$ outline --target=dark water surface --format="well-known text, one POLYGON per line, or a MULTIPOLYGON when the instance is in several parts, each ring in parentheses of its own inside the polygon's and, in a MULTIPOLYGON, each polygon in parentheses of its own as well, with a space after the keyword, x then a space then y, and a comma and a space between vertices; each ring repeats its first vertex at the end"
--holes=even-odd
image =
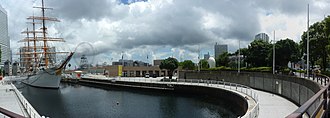
POLYGON ((16 84, 17 87, 30 102, 37 111, 42 115, 54 118, 219 118, 236 117, 230 105, 224 101, 218 100, 206 96, 186 95, 176 93, 161 91, 156 91, 136 89, 118 89, 120 88, 103 89, 79 85, 62 83, 59 90, 36 88, 24 85, 25 84, 16 84))

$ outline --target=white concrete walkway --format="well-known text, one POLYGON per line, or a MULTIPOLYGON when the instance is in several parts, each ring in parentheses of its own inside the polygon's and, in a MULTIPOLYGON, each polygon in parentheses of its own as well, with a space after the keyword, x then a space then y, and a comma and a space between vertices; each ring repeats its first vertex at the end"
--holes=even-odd
MULTIPOLYGON (((4 109, 12 112, 25 117, 40 118, 42 117, 39 114, 25 98, 11 82, 10 82, 11 80, 6 81, 2 80, 0 80, 0 107, 2 107, 4 109)), ((0 114, 0 118, 8 118, 8 117, 1 113, 0 114)), ((16 77, 15 79, 17 79, 16 77)))
POLYGON ((259 99, 259 118, 283 118, 290 114, 297 109, 298 109, 298 106, 286 99, 275 94, 272 94, 270 93, 257 90, 254 90, 257 92, 259 99))
MULTIPOLYGON (((1 107, 7 110, 11 111, 15 113, 23 116, 28 117, 28 116, 18 97, 16 95, 14 91, 13 91, 9 89, 14 89, 10 86, 12 85, 4 85, 0 84, 0 107, 1 107)), ((5 118, 3 114, 0 113, 0 117, 3 118, 5 118)))

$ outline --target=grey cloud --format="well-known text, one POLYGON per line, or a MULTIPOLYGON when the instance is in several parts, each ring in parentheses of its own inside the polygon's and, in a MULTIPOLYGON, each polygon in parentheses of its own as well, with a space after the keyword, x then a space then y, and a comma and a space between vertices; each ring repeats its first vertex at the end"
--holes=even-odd
MULTIPOLYGON (((174 1, 174 5, 165 7, 154 13, 150 16, 144 17, 140 19, 133 19, 139 22, 129 22, 127 23, 140 24, 146 24, 146 27, 142 26, 133 27, 133 29, 138 29, 138 31, 133 31, 129 28, 124 31, 118 32, 120 40, 115 44, 129 49, 143 45, 169 45, 175 47, 186 45, 193 45, 211 42, 215 42, 219 39, 228 39, 251 40, 253 36, 260 28, 257 15, 255 9, 251 7, 249 2, 243 1, 238 2, 240 3, 234 3, 230 1, 216 1, 204 2, 201 0, 193 2, 189 1, 181 0, 177 0, 179 1, 174 1), (203 15, 200 11, 195 9, 201 9, 211 13, 217 13, 233 21, 229 26, 224 29, 218 28, 214 28, 210 30, 206 30, 202 29, 201 19, 203 15), (212 32, 218 38, 211 37, 209 36, 208 32, 212 32), (134 40, 129 39, 129 37, 134 37, 134 40)), ((128 19, 129 21, 132 19, 128 19)))
POLYGON ((282 13, 289 15, 298 15, 302 13, 306 13, 307 4, 314 2, 311 0, 256 0, 255 2, 255 6, 258 7, 259 7, 265 10, 272 11, 280 11, 282 13))
MULTIPOLYGON (((173 0, 173 4, 168 4, 157 7, 155 11, 145 8, 145 12, 140 12, 133 7, 117 3, 119 1, 113 0, 46 0, 46 5, 55 9, 49 13, 63 20, 59 25, 64 25, 58 29, 63 32, 63 37, 70 43, 74 43, 82 41, 92 42, 99 41, 104 42, 104 45, 99 45, 95 46, 96 54, 107 53, 114 51, 137 49, 144 46, 153 47, 160 47, 164 46, 171 47, 182 47, 193 52, 197 50, 196 46, 200 45, 206 47, 212 45, 216 42, 225 43, 226 39, 234 39, 249 42, 256 33, 260 32, 260 24, 258 16, 263 10, 272 12, 277 11, 289 15, 298 15, 306 12, 306 4, 312 0, 293 0, 289 1, 285 0, 256 0, 252 1, 242 0, 211 0, 207 1, 203 0, 173 0), (216 27, 209 29, 203 29, 201 22, 203 16, 205 12, 220 15, 231 21, 225 28, 216 27), (97 23, 93 26, 87 26, 86 23, 94 22, 98 22, 104 19, 110 20, 110 23, 116 22, 120 23, 118 27, 109 28, 109 35, 115 35, 107 37, 108 34, 103 34, 97 31, 98 29, 97 23), (94 38, 89 38, 86 32, 91 32, 87 29, 91 29, 96 32, 90 33, 94 38)), ((10 37, 15 40, 19 39, 19 31, 25 28, 25 22, 24 18, 32 14, 30 9, 25 11, 21 8, 17 11, 15 6, 12 11, 8 11, 12 20, 9 25, 11 30, 10 37)), ((215 19, 219 22, 222 22, 222 19, 215 19)), ((29 4, 23 6, 30 8, 29 4)), ((41 4, 37 0, 36 5, 41 4)), ((320 9, 313 8, 315 11, 320 9)), ((17 3, 21 3, 16 0, 17 3)))
POLYGON ((61 17, 62 17, 67 20, 87 19, 90 20, 98 20, 101 18, 108 17, 106 16, 110 15, 112 7, 113 7, 108 0, 53 0, 49 1, 46 2, 49 2, 49 6, 53 7, 55 8, 54 13, 55 13, 61 17))

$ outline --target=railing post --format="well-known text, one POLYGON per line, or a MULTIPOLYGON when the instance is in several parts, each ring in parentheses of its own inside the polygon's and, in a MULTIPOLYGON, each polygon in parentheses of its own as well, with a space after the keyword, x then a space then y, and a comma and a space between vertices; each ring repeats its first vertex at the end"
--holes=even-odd
POLYGON ((225 82, 223 82, 224 86, 225 89, 225 82))
POLYGON ((329 109, 328 96, 328 88, 326 89, 325 90, 323 94, 323 99, 325 100, 323 108, 325 112, 325 118, 328 118, 329 116, 329 109))

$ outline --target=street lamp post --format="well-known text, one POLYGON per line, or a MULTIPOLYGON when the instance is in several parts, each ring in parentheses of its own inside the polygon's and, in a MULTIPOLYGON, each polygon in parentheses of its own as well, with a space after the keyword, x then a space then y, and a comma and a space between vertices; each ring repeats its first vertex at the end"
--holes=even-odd
POLYGON ((200 72, 202 63, 201 64, 200 55, 200 46, 199 44, 198 53, 198 72, 200 72))
POLYGON ((308 10, 307 15, 307 75, 309 79, 309 67, 310 69, 309 64, 309 5, 308 3, 307 10, 308 10))
POLYGON ((273 46, 273 74, 275 74, 275 43, 276 45, 275 40, 275 31, 274 29, 274 33, 273 46))
POLYGON ((238 40, 239 47, 238 50, 239 50, 238 53, 238 73, 240 73, 240 40, 238 40))

